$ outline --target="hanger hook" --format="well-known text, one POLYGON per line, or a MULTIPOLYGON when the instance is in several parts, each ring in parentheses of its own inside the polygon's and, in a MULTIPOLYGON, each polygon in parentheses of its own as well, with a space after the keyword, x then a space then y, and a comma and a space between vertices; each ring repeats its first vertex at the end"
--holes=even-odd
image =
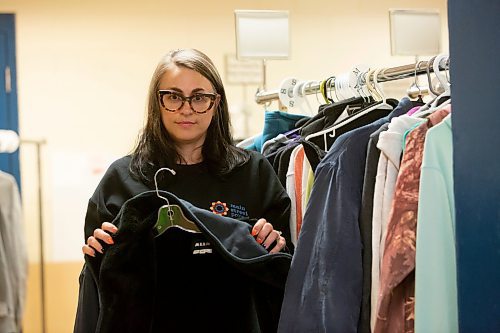
POLYGON ((450 59, 448 56, 447 62, 446 60, 445 67, 446 67, 444 71, 445 71, 445 75, 448 82, 449 83, 451 83, 451 80, 449 74, 450 63, 450 59))
POLYGON ((450 92, 450 86, 447 81, 447 79, 445 75, 443 76, 441 72, 441 64, 444 60, 445 63, 444 68, 446 67, 446 61, 448 58, 448 56, 444 54, 440 54, 434 59, 433 64, 433 69, 437 79, 438 79, 441 84, 445 90, 445 92, 451 93, 450 92))
POLYGON ((439 94, 439 93, 434 90, 432 85, 430 71, 432 65, 436 57, 437 56, 433 56, 427 63, 426 70, 429 87, 429 90, 436 96, 440 95, 439 94))
MULTIPOLYGON (((328 78, 326 83, 325 86, 325 93, 328 99, 328 93, 330 93, 330 99, 332 103, 334 102, 332 97, 332 89, 334 85, 336 77, 333 75, 328 78)), ((338 99, 337 100, 338 102, 338 99)))
POLYGON ((383 70, 380 68, 378 69, 376 69, 373 75, 374 84, 375 88, 381 97, 382 98, 382 102, 384 103, 386 102, 386 98, 384 93, 378 81, 378 77, 379 73, 383 70))
POLYGON ((318 89, 315 90, 315 96, 316 100, 318 103, 318 105, 322 105, 323 103, 319 100, 318 96, 318 92, 320 92, 321 81, 314 81, 315 85, 317 84, 319 86, 318 89))
POLYGON ((382 99, 382 98, 377 90, 375 89, 374 82, 372 79, 376 69, 370 69, 366 75, 366 84, 371 95, 375 100, 382 99))
POLYGON ((365 103, 369 103, 369 97, 365 90, 364 91, 364 87, 366 84, 366 75, 369 71, 369 69, 365 70, 367 71, 362 71, 358 74, 357 78, 358 92, 361 96, 363 98, 363 102, 365 103))
POLYGON ((419 95, 422 95, 422 92, 420 87, 418 83, 417 71, 420 69, 420 65, 425 61, 419 61, 415 64, 414 77, 414 84, 417 88, 419 91, 419 95))
MULTIPOLYGON (((175 170, 168 168, 164 167, 157 170, 154 176, 154 180, 156 193, 158 197, 163 199, 166 200, 168 205, 170 206, 170 204, 168 198, 164 197, 160 195, 157 180, 157 176, 161 171, 165 171, 166 170, 170 172, 171 172, 172 175, 176 175, 176 174, 175 170)), ((169 206, 169 209, 170 211, 170 207, 169 206)))

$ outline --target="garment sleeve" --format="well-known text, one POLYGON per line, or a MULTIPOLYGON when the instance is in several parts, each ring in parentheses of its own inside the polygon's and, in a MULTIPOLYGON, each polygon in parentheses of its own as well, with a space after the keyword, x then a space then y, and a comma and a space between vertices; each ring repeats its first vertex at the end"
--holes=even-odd
POLYGON ((291 202, 289 197, 269 162, 264 157, 260 164, 259 176, 261 192, 263 207, 263 218, 273 225, 274 229, 282 232, 282 235, 285 239, 287 252, 293 253, 294 248, 292 243, 289 223, 291 208, 291 202))
POLYGON ((79 288, 78 302, 74 328, 74 333, 94 333, 96 329, 99 313, 99 300, 97 287, 88 267, 85 264, 80 275, 79 280, 80 287, 79 288))
MULTIPOLYGON (((74 333, 86 333, 95 332, 99 313, 99 299, 96 279, 87 263, 83 267, 79 280, 79 291, 77 311, 74 329, 74 333)), ((109 222, 113 221, 114 217, 107 209, 103 212, 99 211, 97 203, 96 205, 91 198, 88 205, 85 221, 85 240, 91 235, 93 234, 94 229, 100 227, 103 222, 109 222)), ((99 198, 99 186, 94 195, 93 198, 99 198)))
MULTIPOLYGON (((86 333, 95 332, 99 314, 99 299, 96 279, 87 263, 83 267, 79 280, 79 291, 77 311, 74 329, 74 333, 86 333)), ((112 222, 119 211, 119 204, 112 201, 117 199, 112 196, 106 196, 104 193, 106 189, 112 187, 110 184, 112 170, 108 171, 97 188, 92 197, 89 201, 85 219, 84 233, 85 237, 84 241, 86 242, 87 238, 92 235, 95 229, 100 227, 103 222, 112 222)))

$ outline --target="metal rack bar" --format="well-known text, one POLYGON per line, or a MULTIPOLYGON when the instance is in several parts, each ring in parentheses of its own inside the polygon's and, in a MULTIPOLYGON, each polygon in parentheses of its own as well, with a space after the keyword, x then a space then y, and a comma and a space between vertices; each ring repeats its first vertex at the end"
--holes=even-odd
MULTIPOLYGON (((429 68, 429 73, 433 71, 431 60, 427 61, 420 61, 417 69, 415 64, 411 64, 383 69, 377 75, 378 82, 384 82, 391 81, 413 77, 416 73, 417 75, 426 74, 429 68)), ((279 94, 277 89, 272 91, 259 91, 255 97, 255 101, 259 104, 264 104, 279 99, 279 94)), ((320 91, 320 82, 306 87, 305 92, 306 95, 315 94, 320 91)), ((444 70, 449 68, 449 63, 447 62, 444 66, 440 64, 440 69, 444 70)))

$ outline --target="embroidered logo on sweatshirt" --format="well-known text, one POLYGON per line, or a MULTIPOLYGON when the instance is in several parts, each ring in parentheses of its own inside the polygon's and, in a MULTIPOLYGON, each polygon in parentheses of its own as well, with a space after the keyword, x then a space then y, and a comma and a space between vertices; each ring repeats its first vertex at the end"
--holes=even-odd
POLYGON ((244 206, 230 203, 226 203, 219 200, 220 201, 212 202, 210 209, 213 213, 222 216, 227 216, 233 218, 248 218, 249 216, 247 209, 244 206))
POLYGON ((212 245, 208 242, 195 242, 193 246, 193 255, 197 255, 210 254, 213 252, 211 246, 212 245))
POLYGON ((213 213, 218 214, 216 215, 226 216, 229 210, 229 209, 227 206, 227 204, 220 201, 215 201, 217 202, 212 202, 210 209, 213 213))
POLYGON ((230 213, 230 217, 235 218, 248 218, 249 216, 246 207, 242 206, 243 205, 229 204, 230 213))

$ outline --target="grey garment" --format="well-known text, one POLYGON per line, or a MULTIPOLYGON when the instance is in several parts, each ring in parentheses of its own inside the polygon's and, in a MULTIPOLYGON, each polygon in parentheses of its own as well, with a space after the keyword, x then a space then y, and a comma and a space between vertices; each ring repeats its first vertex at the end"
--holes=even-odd
POLYGON ((276 144, 284 143, 289 140, 288 137, 283 134, 278 134, 277 136, 265 142, 262 147, 262 154, 265 156, 270 153, 271 153, 272 149, 272 146, 276 144))
POLYGON ((28 265, 26 245, 22 223, 20 194, 14 177, 6 173, 0 171, 0 284, 0 332, 20 332, 26 293, 26 286, 28 265))
POLYGON ((378 162, 380 155, 380 151, 377 147, 380 134, 388 129, 390 123, 384 123, 378 130, 371 134, 368 142, 363 186, 359 222, 362 245, 363 286, 360 318, 358 328, 358 333, 370 333, 371 297, 371 280, 372 258, 372 220, 373 208, 374 190, 377 171, 378 162))

